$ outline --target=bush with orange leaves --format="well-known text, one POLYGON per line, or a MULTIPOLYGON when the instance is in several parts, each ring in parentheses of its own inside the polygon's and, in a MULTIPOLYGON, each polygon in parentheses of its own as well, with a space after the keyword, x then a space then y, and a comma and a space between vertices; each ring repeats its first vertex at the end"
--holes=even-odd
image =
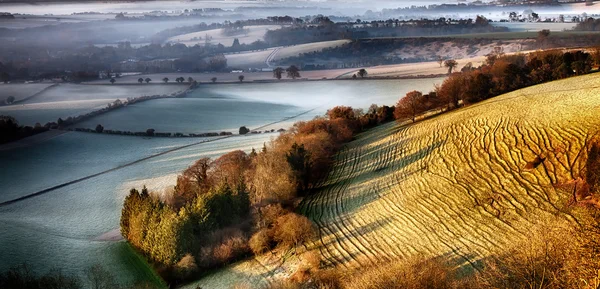
POLYGON ((316 235, 316 231, 313 223, 304 216, 293 213, 289 213, 278 218, 274 227, 274 238, 280 245, 288 247, 296 247, 303 244, 308 241, 316 235))

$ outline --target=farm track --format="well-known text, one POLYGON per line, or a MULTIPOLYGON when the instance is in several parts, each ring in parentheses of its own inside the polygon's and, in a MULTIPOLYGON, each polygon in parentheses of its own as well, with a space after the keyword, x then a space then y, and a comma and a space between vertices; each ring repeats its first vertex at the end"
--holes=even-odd
POLYGON ((539 221, 556 215, 577 223, 566 206, 570 193, 555 189, 556 185, 568 182, 582 175, 586 148, 590 139, 600 131, 600 85, 600 80, 593 74, 524 89, 414 124, 387 124, 359 135, 356 140, 346 145, 340 152, 330 174, 300 206, 300 210, 319 226, 319 240, 313 244, 330 266, 357 267, 412 255, 443 256, 456 265, 477 268, 478 261, 527 236, 529 229, 539 221), (546 158, 536 169, 527 170, 524 166, 538 156, 546 158))
MULTIPOLYGON (((67 182, 56 185, 42 190, 19 197, 8 201, 0 202, 0 207, 4 207, 16 203, 48 193, 64 187, 78 183, 90 179, 137 164, 151 159, 188 148, 206 143, 213 142, 233 137, 240 137, 236 135, 228 135, 230 136, 216 137, 177 147, 142 158, 116 167, 93 174, 67 182)), ((290 117, 287 117, 281 120, 263 125, 254 129, 255 131, 271 125, 291 120, 305 114, 309 113, 315 109, 311 109, 290 117)))

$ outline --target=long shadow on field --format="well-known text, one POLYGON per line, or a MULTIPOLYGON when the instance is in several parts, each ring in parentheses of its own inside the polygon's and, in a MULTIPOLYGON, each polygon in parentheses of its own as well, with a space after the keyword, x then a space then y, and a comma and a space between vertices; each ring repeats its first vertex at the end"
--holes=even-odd
MULTIPOLYGON (((358 227, 350 227, 346 225, 347 218, 343 218, 338 221, 339 225, 338 227, 329 227, 330 231, 325 235, 322 230, 319 231, 319 235, 320 242, 316 243, 320 250, 327 250, 338 247, 342 249, 335 249, 342 253, 334 256, 328 261, 333 264, 338 264, 352 261, 353 260, 368 258, 373 248, 376 244, 369 244, 361 243, 361 240, 356 237, 365 235, 375 231, 393 222, 395 220, 390 217, 386 217, 370 223, 368 223, 358 227), (369 249, 369 252, 364 251, 369 249)), ((384 259, 389 260, 388 256, 377 256, 384 259)), ((375 263, 374 260, 368 260, 372 263, 375 263)))
MULTIPOLYGON (((338 226, 329 226, 328 233, 321 230, 317 246, 319 250, 329 252, 326 256, 331 256, 327 261, 334 265, 355 261, 362 265, 371 265, 388 262, 404 257, 415 255, 415 252, 419 252, 419 247, 412 247, 410 243, 406 243, 406 247, 398 247, 393 244, 389 244, 384 241, 394 237, 394 230, 385 230, 387 235, 378 242, 367 242, 362 239, 363 236, 376 231, 397 221, 389 216, 363 225, 358 227, 354 226, 349 226, 349 218, 342 217, 338 221, 338 226)), ((458 274, 462 276, 470 275, 481 267, 480 261, 476 255, 468 253, 461 252, 459 248, 449 248, 435 257, 452 268, 456 269, 458 274)))
MULTIPOLYGON (((401 181, 425 169, 426 165, 417 168, 400 174, 399 172, 408 166, 426 158, 433 151, 444 143, 440 141, 423 148, 416 152, 399 158, 395 158, 393 152, 383 153, 388 156, 372 165, 371 154, 377 155, 381 154, 380 150, 389 149, 390 145, 377 147, 369 149, 367 153, 356 157, 358 163, 354 164, 352 172, 344 172, 344 176, 337 179, 333 182, 318 188, 310 197, 305 200, 301 206, 303 213, 313 218, 325 219, 334 218, 351 213, 383 196, 382 193, 388 191, 401 181)), ((352 162, 352 160, 345 161, 352 162)))
MULTIPOLYGON (((343 222, 340 222, 339 227, 344 229, 332 231, 328 234, 323 234, 323 232, 319 230, 319 240, 315 243, 318 249, 325 250, 331 246, 336 247, 335 243, 339 243, 339 246, 343 248, 343 254, 335 256, 335 260, 326 260, 333 264, 338 264, 355 260, 358 258, 367 260, 368 252, 356 248, 358 246, 365 249, 374 244, 361 244, 359 240, 355 237, 362 235, 364 235, 377 230, 382 227, 387 225, 394 221, 392 218, 385 218, 357 227, 348 228, 343 222), (348 241, 354 244, 356 244, 349 247, 341 245, 348 241), (327 238, 327 242, 323 240, 327 238)), ((284 262, 282 261, 280 265, 259 275, 264 279, 271 277, 279 271, 284 262)), ((390 259, 385 256, 380 257, 389 262, 390 259)))

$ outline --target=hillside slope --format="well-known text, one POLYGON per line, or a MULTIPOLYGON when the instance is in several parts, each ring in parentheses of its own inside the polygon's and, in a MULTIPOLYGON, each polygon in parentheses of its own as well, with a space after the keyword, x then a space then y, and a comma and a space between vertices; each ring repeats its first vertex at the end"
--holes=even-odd
MULTIPOLYGON (((378 262, 416 255, 444 257, 450 262, 468 269, 479 261, 493 254, 500 254, 518 241, 525 238, 536 223, 556 215, 562 216, 565 220, 575 222, 568 205, 571 195, 564 190, 555 189, 555 185, 567 183, 581 175, 586 156, 585 148, 591 137, 600 133, 600 75, 592 74, 523 89, 414 124, 389 123, 360 134, 356 140, 346 145, 340 153, 328 178, 300 204, 300 209, 319 226, 319 239, 309 246, 309 250, 319 250, 326 265, 353 268, 378 262), (538 156, 547 158, 536 169, 526 169, 527 164, 538 156)), ((302 259, 286 251, 282 261, 281 254, 267 254, 231 265, 182 288, 231 288, 237 283, 260 289, 275 280, 288 278, 298 269, 302 259)))
POLYGON ((316 244, 324 259, 331 265, 350 267, 362 266, 380 261, 420 254, 426 256, 444 256, 460 265, 473 265, 478 261, 527 236, 528 231, 535 222, 557 214, 568 220, 576 221, 566 207, 571 195, 554 187, 563 184, 580 176, 585 160, 585 145, 600 128, 600 76, 588 75, 531 87, 507 94, 421 122, 403 126, 393 123, 368 131, 346 146, 340 154, 328 179, 301 206, 302 211, 319 225, 320 240, 316 244), (536 169, 526 169, 527 164, 539 157, 545 160, 536 169))

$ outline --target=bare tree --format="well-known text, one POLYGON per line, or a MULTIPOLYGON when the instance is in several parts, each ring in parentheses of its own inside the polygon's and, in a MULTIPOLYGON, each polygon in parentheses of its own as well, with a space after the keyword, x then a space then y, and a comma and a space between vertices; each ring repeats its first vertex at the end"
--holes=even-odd
POLYGON ((453 60, 454 59, 449 59, 444 62, 444 65, 447 69, 448 67, 448 74, 451 74, 453 69, 458 65, 457 61, 453 60))
POLYGON ((300 69, 294 65, 291 65, 287 70, 286 68, 287 73, 287 77, 290 78, 295 79, 299 77, 300 77, 300 72, 299 74, 300 69))
POLYGON ((278 67, 273 70, 273 77, 279 80, 281 80, 283 72, 284 72, 284 69, 280 67, 278 67))

